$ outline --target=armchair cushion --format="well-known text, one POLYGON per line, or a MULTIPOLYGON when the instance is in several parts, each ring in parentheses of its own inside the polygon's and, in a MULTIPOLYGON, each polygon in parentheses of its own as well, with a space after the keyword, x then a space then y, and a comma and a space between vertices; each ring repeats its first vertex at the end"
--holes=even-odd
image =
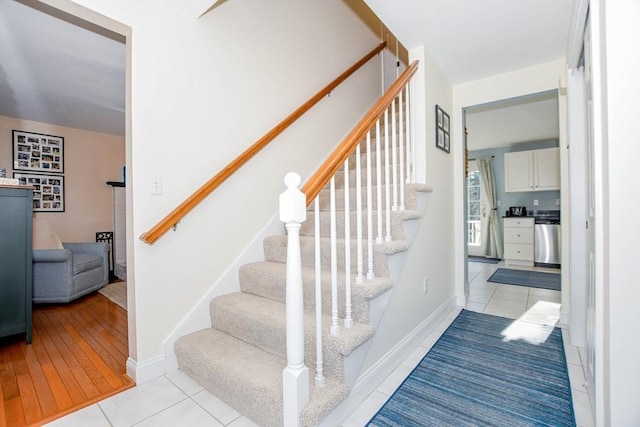
POLYGON ((91 254, 78 253, 74 255, 73 266, 73 274, 76 275, 85 271, 88 271, 102 266, 103 262, 101 258, 91 254))

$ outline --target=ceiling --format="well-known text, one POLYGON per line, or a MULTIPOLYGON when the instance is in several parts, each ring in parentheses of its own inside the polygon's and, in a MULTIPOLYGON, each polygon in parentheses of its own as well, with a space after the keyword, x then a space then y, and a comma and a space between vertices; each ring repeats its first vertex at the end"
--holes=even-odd
POLYGON ((467 144, 469 151, 499 147, 504 147, 520 143, 547 140, 557 140, 559 136, 558 102, 557 93, 553 92, 504 101, 487 106, 466 109, 467 144))
MULTIPOLYGON (((423 45, 453 85, 476 80, 563 58, 565 54, 572 11, 576 0, 504 0, 364 0, 408 50, 423 45)), ((531 96, 467 110, 468 147, 472 150, 511 145, 516 143, 558 138, 558 118, 557 95, 548 93, 537 96, 531 96)))
MULTIPOLYGON (((41 11, 14 0, 0 0, 0 115, 116 135, 124 135, 125 127, 125 46, 121 37, 68 16, 44 5, 40 5, 41 11)), ((38 2, 28 1, 32 5, 38 2)))
MULTIPOLYGON (((26 5, 38 5, 34 0, 0 0, 0 115, 119 135, 124 135, 125 113, 125 48, 122 38, 103 29, 93 28, 42 4, 38 10, 26 5)), ((558 59, 564 56, 572 7, 575 0, 364 0, 408 49, 423 45, 454 85, 558 59)), ((511 142, 553 138, 548 132, 541 136, 528 131, 554 128, 557 138, 557 111, 555 125, 548 122, 550 99, 524 99, 517 102, 469 112, 468 124, 485 123, 480 134, 487 135, 487 129, 497 129, 489 124, 511 124, 509 138, 511 142), (513 133, 518 130, 528 130, 526 136, 513 133)), ((495 144, 504 137, 495 135, 487 137, 495 144)), ((488 141, 477 141, 478 146, 488 144, 488 141)))

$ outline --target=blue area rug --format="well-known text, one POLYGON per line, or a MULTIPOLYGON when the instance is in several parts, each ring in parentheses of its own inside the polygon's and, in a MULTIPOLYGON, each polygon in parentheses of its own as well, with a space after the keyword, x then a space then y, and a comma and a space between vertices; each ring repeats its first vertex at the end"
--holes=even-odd
POLYGON ((490 264, 496 264, 501 261, 500 260, 500 259, 491 258, 476 256, 468 256, 468 261, 473 262, 485 263, 490 264))
POLYGON ((509 319, 463 310, 418 365, 367 425, 372 427, 443 426, 575 426, 572 400, 561 331, 556 327, 542 345, 535 345, 520 341, 504 341, 501 332, 514 321, 509 319))
POLYGON ((522 286, 532 287, 559 291, 561 288, 561 274, 522 270, 502 268, 498 268, 494 273, 487 281, 492 282, 522 286))

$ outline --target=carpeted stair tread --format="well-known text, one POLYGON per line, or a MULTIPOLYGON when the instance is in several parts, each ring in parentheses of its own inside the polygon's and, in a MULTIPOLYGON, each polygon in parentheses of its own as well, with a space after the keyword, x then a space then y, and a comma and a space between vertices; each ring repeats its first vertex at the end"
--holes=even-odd
MULTIPOLYGON (((240 292, 223 295, 215 298, 210 302, 210 308, 213 327, 281 358, 286 358, 286 344, 285 304, 247 293, 240 292)), ((350 328, 342 328, 339 336, 330 336, 329 331, 331 320, 326 314, 323 318, 323 334, 325 343, 324 356, 324 368, 327 375, 337 379, 343 379, 343 356, 348 356, 351 352, 369 339, 374 333, 373 327, 368 324, 356 323, 350 328)), ((305 312, 305 327, 306 363, 311 370, 315 367, 315 313, 305 312)))
MULTIPOLYGON (((389 277, 388 262, 387 257, 407 250, 409 246, 408 242, 404 241, 392 241, 394 242, 373 243, 373 253, 374 273, 376 277, 389 277)), ((263 242, 266 261, 286 263, 287 243, 287 236, 284 235, 266 237, 263 242)), ((311 267, 315 265, 315 238, 308 236, 300 236, 300 245, 302 265, 311 267)), ((321 253, 321 269, 331 269, 330 249, 331 245, 330 238, 324 237, 320 237, 321 253)), ((337 239, 337 265, 339 270, 345 270, 344 253, 345 247, 343 239, 337 239)), ((363 258, 364 268, 366 271, 368 264, 368 258, 367 241, 363 241, 363 258)), ((351 259, 355 261, 357 251, 356 240, 351 238, 351 259)), ((351 269, 352 273, 357 273, 357 266, 355 262, 351 262, 351 269)))
POLYGON ((175 348, 180 369, 193 378, 207 390, 244 415, 261 425, 268 426, 282 426, 282 372, 286 365, 285 360, 266 352, 216 329, 206 329, 183 337, 176 341, 175 348))
MULTIPOLYGON (((420 212, 416 210, 406 210, 402 211, 391 211, 391 235, 393 240, 404 240, 404 222, 421 218, 420 212)), ((300 232, 301 235, 310 236, 315 235, 315 213, 313 210, 313 205, 310 205, 307 215, 307 219, 302 225, 300 232)), ((330 220, 331 212, 326 210, 319 211, 320 227, 320 235, 326 237, 330 236, 331 224, 330 220)), ((344 224, 345 210, 336 210, 336 232, 338 236, 344 236, 344 224)), ((357 232, 356 223, 357 215, 355 211, 351 209, 350 216, 350 236, 355 239, 357 232)), ((378 210, 374 210, 372 217, 372 221, 374 238, 377 237, 378 210)), ((364 234, 366 234, 368 221, 366 214, 362 216, 362 229, 364 234)), ((383 232, 383 237, 386 233, 386 212, 382 214, 383 232)))
MULTIPOLYGON (((425 184, 405 184, 404 191, 405 196, 404 201, 405 210, 412 210, 417 208, 417 193, 422 192, 431 192, 431 187, 425 184)), ((330 191, 328 186, 319 193, 319 198, 320 210, 328 210, 330 207, 330 191)), ((335 199, 336 209, 342 209, 344 205, 344 198, 345 188, 335 188, 335 199)), ((371 204, 374 209, 377 208, 377 185, 372 185, 372 196, 371 204)), ((353 206, 355 206, 356 196, 356 187, 349 187, 349 197, 353 206)), ((365 188, 363 188, 362 197, 362 205, 365 209, 368 205, 365 188)), ((386 184, 383 184, 381 190, 384 195, 386 184)), ((383 207, 386 202, 385 198, 382 199, 383 207)), ((398 204, 400 202, 399 195, 398 196, 398 204)))
MULTIPOLYGON (((256 279, 260 276, 264 277, 270 284, 275 282, 275 286, 282 287, 282 293, 278 292, 268 295, 259 291, 258 295, 284 302, 284 294, 286 267, 284 263, 277 262, 257 261, 259 262, 249 263, 244 265, 240 268, 241 284, 241 288, 243 292, 256 293, 256 291, 247 289, 242 287, 248 283, 242 277, 248 278, 252 277, 256 279)), ((370 280, 365 280, 365 284, 357 285, 355 275, 352 275, 352 296, 361 296, 367 299, 372 299, 382 294, 393 287, 393 282, 390 278, 380 277, 370 280)), ((315 268, 302 266, 302 273, 303 283, 311 283, 315 288, 315 268)), ((322 277, 323 287, 330 286, 330 277, 328 271, 324 271, 322 277)), ((345 276, 344 272, 338 272, 337 276, 339 289, 344 286, 345 280, 345 276)))
MULTIPOLYGON (((239 271, 240 288, 242 292, 250 293, 284 303, 286 298, 285 292, 286 282, 286 265, 282 263, 262 261, 243 265, 239 271)), ((366 279, 363 285, 356 284, 356 276, 351 274, 352 304, 352 318, 358 322, 369 322, 369 301, 388 291, 393 285, 393 281, 389 278, 375 278, 371 280, 366 279)), ((303 294, 305 310, 315 311, 315 270, 310 267, 302 267, 303 294)), ((325 314, 331 314, 331 276, 329 271, 323 271, 321 278, 323 294, 322 309, 325 314)), ((345 318, 345 274, 342 270, 337 276, 338 290, 338 305, 340 318, 345 318)))
POLYGON ((302 426, 307 427, 317 426, 337 405, 346 399, 350 392, 350 390, 347 384, 327 378, 323 387, 317 387, 313 386, 314 380, 314 374, 310 370, 310 401, 301 412, 300 417, 302 426))
MULTIPOLYGON (((270 354, 216 329, 205 329, 181 338, 176 342, 175 348, 180 368, 186 374, 193 378, 208 391, 259 425, 265 427, 282 425, 282 372, 286 365, 286 360, 270 354)), ((349 388, 345 383, 327 378, 325 386, 321 388, 313 387, 313 375, 310 371, 310 401, 300 414, 304 426, 314 426, 349 395, 349 388)))

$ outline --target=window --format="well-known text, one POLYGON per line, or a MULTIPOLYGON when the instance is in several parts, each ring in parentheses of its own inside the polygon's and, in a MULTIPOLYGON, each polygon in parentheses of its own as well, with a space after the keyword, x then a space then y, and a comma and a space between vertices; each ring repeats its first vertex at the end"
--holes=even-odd
POLYGON ((480 216, 481 206, 480 183, 480 178, 479 171, 475 170, 474 171, 470 171, 467 180, 467 203, 468 207, 467 230, 467 243, 471 246, 481 246, 481 225, 480 216))

